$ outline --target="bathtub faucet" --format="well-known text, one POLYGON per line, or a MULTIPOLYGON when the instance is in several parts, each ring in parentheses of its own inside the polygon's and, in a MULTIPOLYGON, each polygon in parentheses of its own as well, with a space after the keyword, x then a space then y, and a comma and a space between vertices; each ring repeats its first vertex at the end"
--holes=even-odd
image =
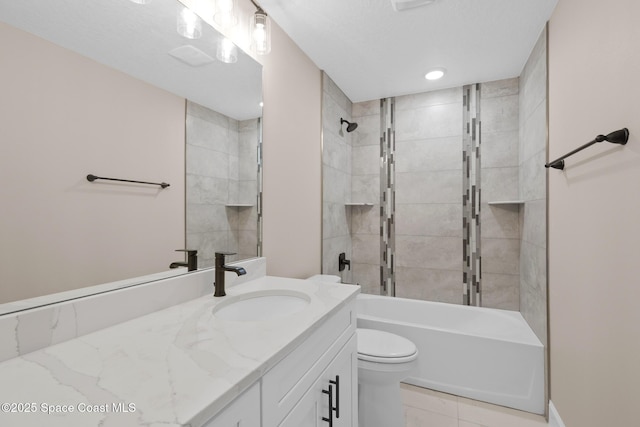
POLYGON ((246 270, 241 267, 229 266, 225 265, 225 255, 236 255, 232 252, 215 252, 215 270, 214 293, 214 297, 221 297, 226 295, 225 290, 225 271, 230 271, 235 273, 239 276, 246 274, 246 270))

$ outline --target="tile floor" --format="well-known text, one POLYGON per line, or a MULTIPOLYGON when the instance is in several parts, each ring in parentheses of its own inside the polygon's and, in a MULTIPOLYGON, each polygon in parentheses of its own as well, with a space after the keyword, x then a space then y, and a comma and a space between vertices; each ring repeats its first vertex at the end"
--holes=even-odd
POLYGON ((406 427, 547 427, 548 425, 544 417, 516 410, 430 390, 402 383, 401 388, 406 423, 406 427))

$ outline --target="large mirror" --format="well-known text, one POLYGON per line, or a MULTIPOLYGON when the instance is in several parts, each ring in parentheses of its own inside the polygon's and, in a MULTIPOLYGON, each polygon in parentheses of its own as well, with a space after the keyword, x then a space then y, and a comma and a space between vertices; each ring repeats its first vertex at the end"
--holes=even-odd
POLYGON ((146 4, 125 0, 0 0, 0 55, 2 62, 0 111, 2 150, 0 161, 3 207, 0 219, 0 256, 4 261, 0 274, 0 314, 123 286, 186 272, 186 268, 169 269, 170 263, 185 261, 185 255, 177 249, 198 249, 199 267, 211 266, 214 250, 238 251, 237 259, 259 255, 261 99, 261 65, 239 49, 235 63, 225 63, 216 58, 216 47, 222 36, 202 20, 200 38, 188 39, 177 33, 178 14, 185 8, 177 0, 154 0, 146 4), (165 186, 103 180, 87 181, 88 174, 111 178, 170 184, 165 186))

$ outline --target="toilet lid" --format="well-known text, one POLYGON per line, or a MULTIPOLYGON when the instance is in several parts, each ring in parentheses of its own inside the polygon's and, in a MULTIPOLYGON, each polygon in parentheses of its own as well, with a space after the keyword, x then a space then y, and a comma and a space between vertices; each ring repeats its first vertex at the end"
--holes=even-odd
MULTIPOLYGON (((357 328, 357 346, 359 358, 366 360, 380 359, 394 359, 411 360, 417 352, 417 348, 413 342, 403 337, 384 331, 369 329, 357 328)), ((394 360, 388 360, 392 364, 394 360)))

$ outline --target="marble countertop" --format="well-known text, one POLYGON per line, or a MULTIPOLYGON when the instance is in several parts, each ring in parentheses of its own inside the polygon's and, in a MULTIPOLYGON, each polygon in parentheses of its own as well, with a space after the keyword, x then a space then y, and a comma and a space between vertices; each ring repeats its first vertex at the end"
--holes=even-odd
POLYGON ((358 286, 325 283, 267 276, 230 288, 224 298, 202 297, 0 363, 0 425, 23 426, 176 426, 200 426, 253 383, 311 334, 320 323, 358 294, 358 286), (254 322, 223 321, 212 314, 213 308, 229 297, 243 293, 270 289, 293 290, 307 294, 311 301, 304 310, 284 317, 254 322))

